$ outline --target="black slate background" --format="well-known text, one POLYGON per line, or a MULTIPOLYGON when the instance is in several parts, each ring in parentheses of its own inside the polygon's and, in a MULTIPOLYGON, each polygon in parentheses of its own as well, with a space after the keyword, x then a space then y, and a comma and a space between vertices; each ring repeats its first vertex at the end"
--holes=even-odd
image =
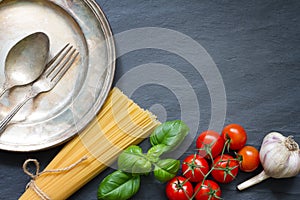
MULTIPOLYGON (((202 45, 214 60, 222 76, 226 90, 227 102, 227 113, 225 123, 238 123, 244 126, 249 135, 248 144, 259 147, 264 135, 272 130, 280 131, 286 135, 294 135, 296 140, 300 142, 299 124, 300 118, 300 55, 300 18, 299 14, 300 6, 300 1, 295 0, 279 1, 262 1, 194 0, 151 0, 147 1, 135 0, 118 1, 114 0, 97 0, 105 13, 115 34, 131 29, 145 27, 158 27, 172 29, 187 35, 202 45)), ((182 70, 188 63, 177 56, 169 53, 156 50, 140 50, 142 51, 131 52, 118 58, 114 85, 121 76, 134 67, 143 64, 153 62, 169 65, 182 72, 195 89, 198 98, 202 99, 200 107, 204 107, 201 117, 198 133, 208 128, 210 116, 209 109, 209 95, 200 77, 188 69, 182 70)), ((22 164, 26 158, 38 158, 43 169, 59 151, 61 147, 56 147, 51 149, 32 153, 16 153, 0 151, 0 200, 16 200, 23 192, 25 186, 29 180, 22 170, 22 164)), ((243 192, 238 192, 235 188, 237 184, 258 173, 260 169, 252 173, 240 173, 236 180, 229 184, 221 185, 224 199, 285 199, 294 200, 299 199, 300 177, 278 180, 270 179, 243 192)), ((168 120, 180 118, 180 110, 175 97, 165 88, 153 85, 147 85, 137 90, 132 97, 141 107, 148 108, 155 103, 160 102, 166 110, 168 120)), ((152 176, 143 177, 141 188, 138 193, 133 199, 137 200, 148 199, 166 199, 164 191, 164 185, 157 182, 152 176)), ((114 170, 107 169, 71 197, 72 200, 97 200, 97 186, 105 176, 114 170)), ((195 146, 193 143, 182 157, 194 152, 195 146)), ((145 141, 141 145, 146 148, 149 141, 145 141)))

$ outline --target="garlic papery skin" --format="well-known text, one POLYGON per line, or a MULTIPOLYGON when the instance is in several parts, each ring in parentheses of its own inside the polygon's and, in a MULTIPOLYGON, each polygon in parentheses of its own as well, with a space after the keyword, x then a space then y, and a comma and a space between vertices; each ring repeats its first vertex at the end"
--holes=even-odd
POLYGON ((275 178, 286 178, 296 176, 300 171, 300 154, 299 145, 293 140, 292 136, 286 137, 281 134, 282 133, 276 132, 271 132, 264 137, 259 154, 261 163, 264 169, 261 173, 254 177, 238 185, 237 188, 241 190, 245 189, 266 179, 270 177, 275 178))
POLYGON ((297 143, 293 139, 291 136, 287 137, 284 136, 280 133, 276 132, 272 132, 267 134, 264 139, 261 147, 259 155, 260 155, 260 160, 266 174, 271 177, 276 178, 284 178, 296 176, 300 170, 300 156, 299 147, 297 143))

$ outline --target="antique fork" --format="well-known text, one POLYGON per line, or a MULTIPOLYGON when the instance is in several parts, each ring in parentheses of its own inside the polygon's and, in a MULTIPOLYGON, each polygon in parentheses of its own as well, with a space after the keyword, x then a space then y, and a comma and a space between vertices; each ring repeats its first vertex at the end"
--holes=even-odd
POLYGON ((47 64, 46 69, 39 79, 35 82, 32 84, 31 88, 28 92, 23 101, 16 105, 9 113, 0 123, 0 133, 4 131, 6 127, 6 126, 19 110, 25 105, 27 101, 35 97, 39 94, 45 92, 47 92, 54 88, 55 86, 64 75, 74 62, 77 57, 79 54, 74 47, 69 45, 71 44, 67 44, 60 52, 58 52, 56 56, 47 64))

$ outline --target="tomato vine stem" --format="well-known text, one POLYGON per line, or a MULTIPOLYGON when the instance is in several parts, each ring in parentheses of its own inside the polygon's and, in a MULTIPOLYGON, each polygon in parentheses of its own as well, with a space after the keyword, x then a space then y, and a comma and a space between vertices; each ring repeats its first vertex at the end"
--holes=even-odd
MULTIPOLYGON (((213 170, 221 170, 225 171, 224 176, 224 180, 225 180, 227 175, 229 175, 233 177, 236 177, 231 173, 231 169, 232 170, 239 166, 230 167, 228 166, 230 161, 239 161, 239 160, 235 158, 226 160, 227 164, 226 168, 218 168, 215 166, 222 162, 224 162, 223 157, 224 153, 225 155, 226 148, 229 153, 229 149, 231 140, 232 139, 228 138, 227 139, 225 142, 221 152, 221 159, 217 162, 214 165, 214 157, 213 159, 211 148, 213 144, 204 144, 204 147, 198 150, 205 150, 205 151, 209 156, 212 163, 212 166, 210 170, 205 174, 200 187, 195 191, 194 192, 193 196, 190 198, 188 199, 190 200, 194 199, 197 194, 201 189, 203 186, 204 188, 204 181, 206 180, 213 170)), ((213 190, 209 192, 209 199, 213 198, 214 197, 218 199, 222 199, 222 198, 216 195, 217 191, 218 190, 214 190, 210 189, 213 190)))

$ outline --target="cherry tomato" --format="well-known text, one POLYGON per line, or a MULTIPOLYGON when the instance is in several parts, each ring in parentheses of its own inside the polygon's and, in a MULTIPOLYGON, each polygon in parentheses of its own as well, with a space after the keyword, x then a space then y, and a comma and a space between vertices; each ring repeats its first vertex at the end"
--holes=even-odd
POLYGON ((188 181, 195 182, 199 182, 203 180, 204 176, 208 173, 209 169, 209 166, 207 161, 202 157, 196 154, 193 154, 188 156, 183 160, 182 167, 182 171, 184 176, 190 180, 188 181))
POLYGON ((245 172, 251 172, 255 170, 259 166, 260 162, 259 156, 259 152, 255 147, 251 146, 244 146, 241 150, 237 151, 239 152, 237 153, 241 160, 240 165, 240 169, 245 172))
POLYGON ((222 152, 225 142, 223 138, 220 134, 212 130, 208 130, 203 132, 198 136, 196 143, 196 146, 198 150, 199 155, 206 158, 211 159, 211 155, 214 158, 220 154, 222 152), (210 156, 208 152, 212 153, 211 154, 210 156))
POLYGON ((241 125, 235 124, 228 124, 222 131, 222 136, 226 142, 227 139, 230 139, 229 148, 233 150, 238 150, 245 146, 247 139, 247 135, 245 130, 241 125))
POLYGON ((166 194, 169 200, 189 200, 193 195, 193 187, 191 183, 185 178, 181 176, 176 176, 178 177, 175 177, 168 182, 166 186, 166 194))
POLYGON ((237 176, 239 169, 239 164, 238 160, 229 155, 226 154, 218 156, 215 160, 214 158, 213 166, 214 168, 211 173, 211 174, 215 180, 221 183, 228 183, 235 179, 236 175, 237 176))
POLYGON ((221 190, 219 185, 215 182, 211 180, 205 180, 202 186, 202 182, 198 183, 195 188, 195 199, 198 200, 217 200, 221 199, 221 190))

